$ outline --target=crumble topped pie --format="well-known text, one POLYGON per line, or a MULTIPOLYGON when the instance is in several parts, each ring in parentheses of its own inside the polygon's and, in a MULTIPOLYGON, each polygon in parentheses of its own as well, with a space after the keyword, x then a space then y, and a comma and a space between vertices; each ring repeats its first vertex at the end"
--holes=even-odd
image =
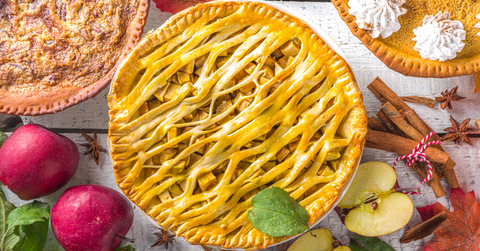
POLYGON ((112 90, 109 100, 110 111, 109 140, 117 184, 127 196, 162 227, 194 244, 218 245, 227 248, 265 248, 286 238, 270 237, 253 228, 247 217, 253 195, 268 187, 282 187, 308 211, 309 223, 313 223, 332 207, 355 170, 363 148, 367 121, 362 97, 348 64, 305 24, 299 20, 265 4, 250 2, 214 2, 195 6, 176 15, 160 28, 145 37, 124 60, 112 82, 112 90))
POLYGON ((1 0, 0 5, 0 112, 13 114, 34 115, 57 112, 84 100, 94 96, 108 85, 112 77, 117 63, 138 41, 142 33, 148 10, 148 0, 101 0, 97 1, 47 0, 1 0))
MULTIPOLYGON (((407 76, 426 77, 436 77, 440 78, 474 74, 480 71, 480 41, 478 20, 476 16, 480 14, 480 1, 470 0, 386 0, 379 1, 350 0, 331 0, 340 16, 349 27, 352 33, 360 39, 362 43, 390 68, 407 76), (352 10, 358 1, 368 2, 372 4, 382 2, 395 3, 401 3, 406 12, 398 17, 401 28, 390 36, 373 38, 371 31, 361 28, 357 21, 362 13, 352 10), (421 28, 429 23, 429 27, 421 28), (438 19, 432 24, 432 19, 438 19)), ((378 14, 374 17, 380 19, 389 18, 389 12, 378 14)))

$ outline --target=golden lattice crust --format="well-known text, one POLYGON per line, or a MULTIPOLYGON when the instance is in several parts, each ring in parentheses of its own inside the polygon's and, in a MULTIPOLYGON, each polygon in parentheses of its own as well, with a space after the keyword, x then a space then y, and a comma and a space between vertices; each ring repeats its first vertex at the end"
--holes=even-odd
POLYGON ((355 16, 349 14, 348 0, 331 0, 340 16, 349 27, 352 33, 361 40, 364 45, 371 51, 388 67, 398 72, 408 76, 442 78, 474 74, 480 71, 480 36, 476 36, 480 29, 473 27, 480 21, 474 17, 480 13, 480 1, 468 0, 407 0, 402 7, 407 9, 407 13, 398 17, 401 25, 401 29, 385 39, 381 38, 372 38, 369 34, 369 32, 358 27, 355 16), (415 42, 411 40, 414 36, 413 30, 421 25, 425 15, 435 15, 440 11, 444 12, 448 10, 451 14, 451 19, 461 21, 466 32, 465 47, 454 59, 443 62, 436 60, 423 59, 418 52, 414 50, 415 42))
POLYGON ((92 1, 78 0, 0 0, 0 112, 13 114, 38 115, 57 112, 96 95, 109 84, 117 64, 139 40, 142 35, 149 4, 148 0, 100 0, 92 1))
POLYGON ((109 98, 110 114, 109 137, 116 181, 125 194, 162 227, 171 230, 191 243, 217 245, 227 248, 264 248, 285 239, 269 237, 254 229, 247 218, 247 212, 251 207, 251 198, 262 189, 273 186, 284 188, 308 211, 310 224, 322 216, 336 202, 343 187, 352 175, 360 158, 366 132, 366 115, 361 94, 351 71, 345 61, 332 50, 304 23, 262 3, 216 2, 196 6, 173 17, 162 27, 146 36, 122 63, 112 83, 112 92, 109 98))

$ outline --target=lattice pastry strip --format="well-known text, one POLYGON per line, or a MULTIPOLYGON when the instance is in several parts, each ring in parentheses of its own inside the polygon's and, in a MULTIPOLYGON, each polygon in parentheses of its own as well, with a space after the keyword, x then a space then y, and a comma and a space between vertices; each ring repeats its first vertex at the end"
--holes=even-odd
POLYGON ((220 245, 224 247, 264 248, 283 239, 266 236, 254 229, 247 218, 253 196, 264 188, 275 186, 283 188, 308 210, 310 224, 328 210, 337 199, 341 188, 352 174, 360 156, 366 131, 366 118, 361 96, 347 64, 303 23, 264 4, 228 2, 200 5, 173 18, 165 25, 146 37, 121 66, 113 85, 113 93, 109 96, 110 114, 110 140, 117 182, 127 196, 162 226, 193 243, 220 245))

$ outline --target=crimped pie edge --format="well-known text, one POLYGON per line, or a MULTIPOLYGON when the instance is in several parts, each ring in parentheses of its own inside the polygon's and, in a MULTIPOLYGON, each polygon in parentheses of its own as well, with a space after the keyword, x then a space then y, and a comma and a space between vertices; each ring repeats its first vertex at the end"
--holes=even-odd
POLYGON ((103 89, 109 85, 114 75, 119 64, 123 59, 138 42, 143 34, 143 29, 147 19, 150 2, 150 0, 139 0, 135 17, 128 29, 129 38, 122 52, 117 60, 117 64, 109 71, 107 75, 94 83, 74 94, 73 94, 71 89, 60 89, 63 91, 59 93, 51 93, 46 101, 43 96, 30 99, 27 101, 22 99, 21 95, 11 95, 4 97, 0 97, 0 113, 28 116, 38 116, 46 114, 50 114, 59 112, 95 96, 100 93, 103 89), (31 105, 32 101, 38 104, 31 105))
POLYGON ((355 17, 349 14, 349 8, 347 2, 344 0, 331 0, 343 21, 347 24, 353 34, 362 41, 365 46, 389 68, 402 74, 408 76, 431 78, 444 78, 474 74, 480 71, 480 60, 451 60, 446 62, 442 62, 419 58, 413 57, 401 51, 392 48, 386 45, 379 40, 371 37, 368 32, 358 27, 355 17))
MULTIPOLYGON (((279 15, 287 16, 289 20, 294 22, 299 26, 311 30, 309 26, 302 21, 271 6, 260 2, 239 2, 231 1, 225 2, 220 1, 204 4, 200 4, 185 10, 172 17, 162 26, 151 33, 149 32, 129 54, 125 58, 120 65, 117 72, 112 81, 111 92, 108 97, 110 109, 109 113, 110 117, 109 132, 109 144, 111 144, 112 130, 119 129, 114 120, 114 115, 121 110, 116 104, 122 97, 118 93, 123 89, 122 74, 128 74, 129 69, 125 65, 135 65, 135 61, 146 51, 148 51, 158 44, 171 38, 176 35, 192 22, 196 20, 199 15, 205 15, 205 9, 208 8, 208 11, 221 11, 228 6, 247 5, 254 5, 266 8, 278 13, 271 16, 279 15)), ((351 102, 355 105, 350 112, 349 116, 353 118, 350 122, 353 138, 352 143, 349 145, 342 158, 346 158, 345 171, 342 176, 331 182, 326 186, 332 187, 332 195, 328 200, 324 202, 317 200, 312 203, 306 208, 309 214, 309 224, 311 225, 338 201, 341 192, 341 188, 350 181, 359 162, 365 141, 367 118, 363 103, 363 98, 350 68, 344 59, 337 54, 332 48, 326 46, 333 55, 329 61, 340 62, 331 70, 335 69, 339 76, 349 79, 349 83, 344 86, 345 91, 353 92, 351 102), (345 156, 355 156, 355 158, 348 158, 345 156)), ((198 234, 194 236, 188 237, 180 235, 179 237, 185 237, 187 241, 193 244, 197 244, 221 246, 224 248, 244 248, 249 250, 255 248, 265 248, 271 245, 279 243, 283 240, 291 238, 292 236, 276 238, 265 235, 254 229, 252 235, 244 235, 243 238, 248 238, 246 242, 233 244, 225 241, 207 242, 198 242, 192 241, 198 234)), ((121 177, 124 173, 121 161, 116 161, 112 158, 115 177, 117 184, 128 198, 132 191, 132 184, 122 184, 125 178, 121 177)), ((325 44, 323 40, 312 31, 316 43, 325 44)), ((115 150, 113 145, 110 149, 112 156, 115 150)), ((156 221, 153 216, 145 212, 151 218, 156 221)), ((258 10, 260 7, 254 7, 258 10)))

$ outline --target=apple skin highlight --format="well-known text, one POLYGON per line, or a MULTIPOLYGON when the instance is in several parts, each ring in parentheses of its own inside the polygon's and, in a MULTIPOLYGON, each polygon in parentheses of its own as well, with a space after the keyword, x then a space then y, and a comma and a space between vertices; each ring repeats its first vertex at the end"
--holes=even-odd
POLYGON ((133 224, 134 215, 133 208, 129 200, 125 198, 122 194, 110 188, 99 185, 83 185, 68 188, 53 207, 51 213, 51 222, 54 233, 58 241, 63 248, 68 251, 83 251, 87 250, 104 251, 113 251, 121 244, 122 240, 115 235, 125 236, 133 224))
POLYGON ((42 126, 34 124, 28 124, 17 129, 6 141, 0 149, 0 179, 3 184, 23 200, 30 200, 46 196, 56 191, 65 185, 72 177, 77 169, 79 162, 79 152, 75 143, 66 137, 55 133, 48 130, 42 126))

